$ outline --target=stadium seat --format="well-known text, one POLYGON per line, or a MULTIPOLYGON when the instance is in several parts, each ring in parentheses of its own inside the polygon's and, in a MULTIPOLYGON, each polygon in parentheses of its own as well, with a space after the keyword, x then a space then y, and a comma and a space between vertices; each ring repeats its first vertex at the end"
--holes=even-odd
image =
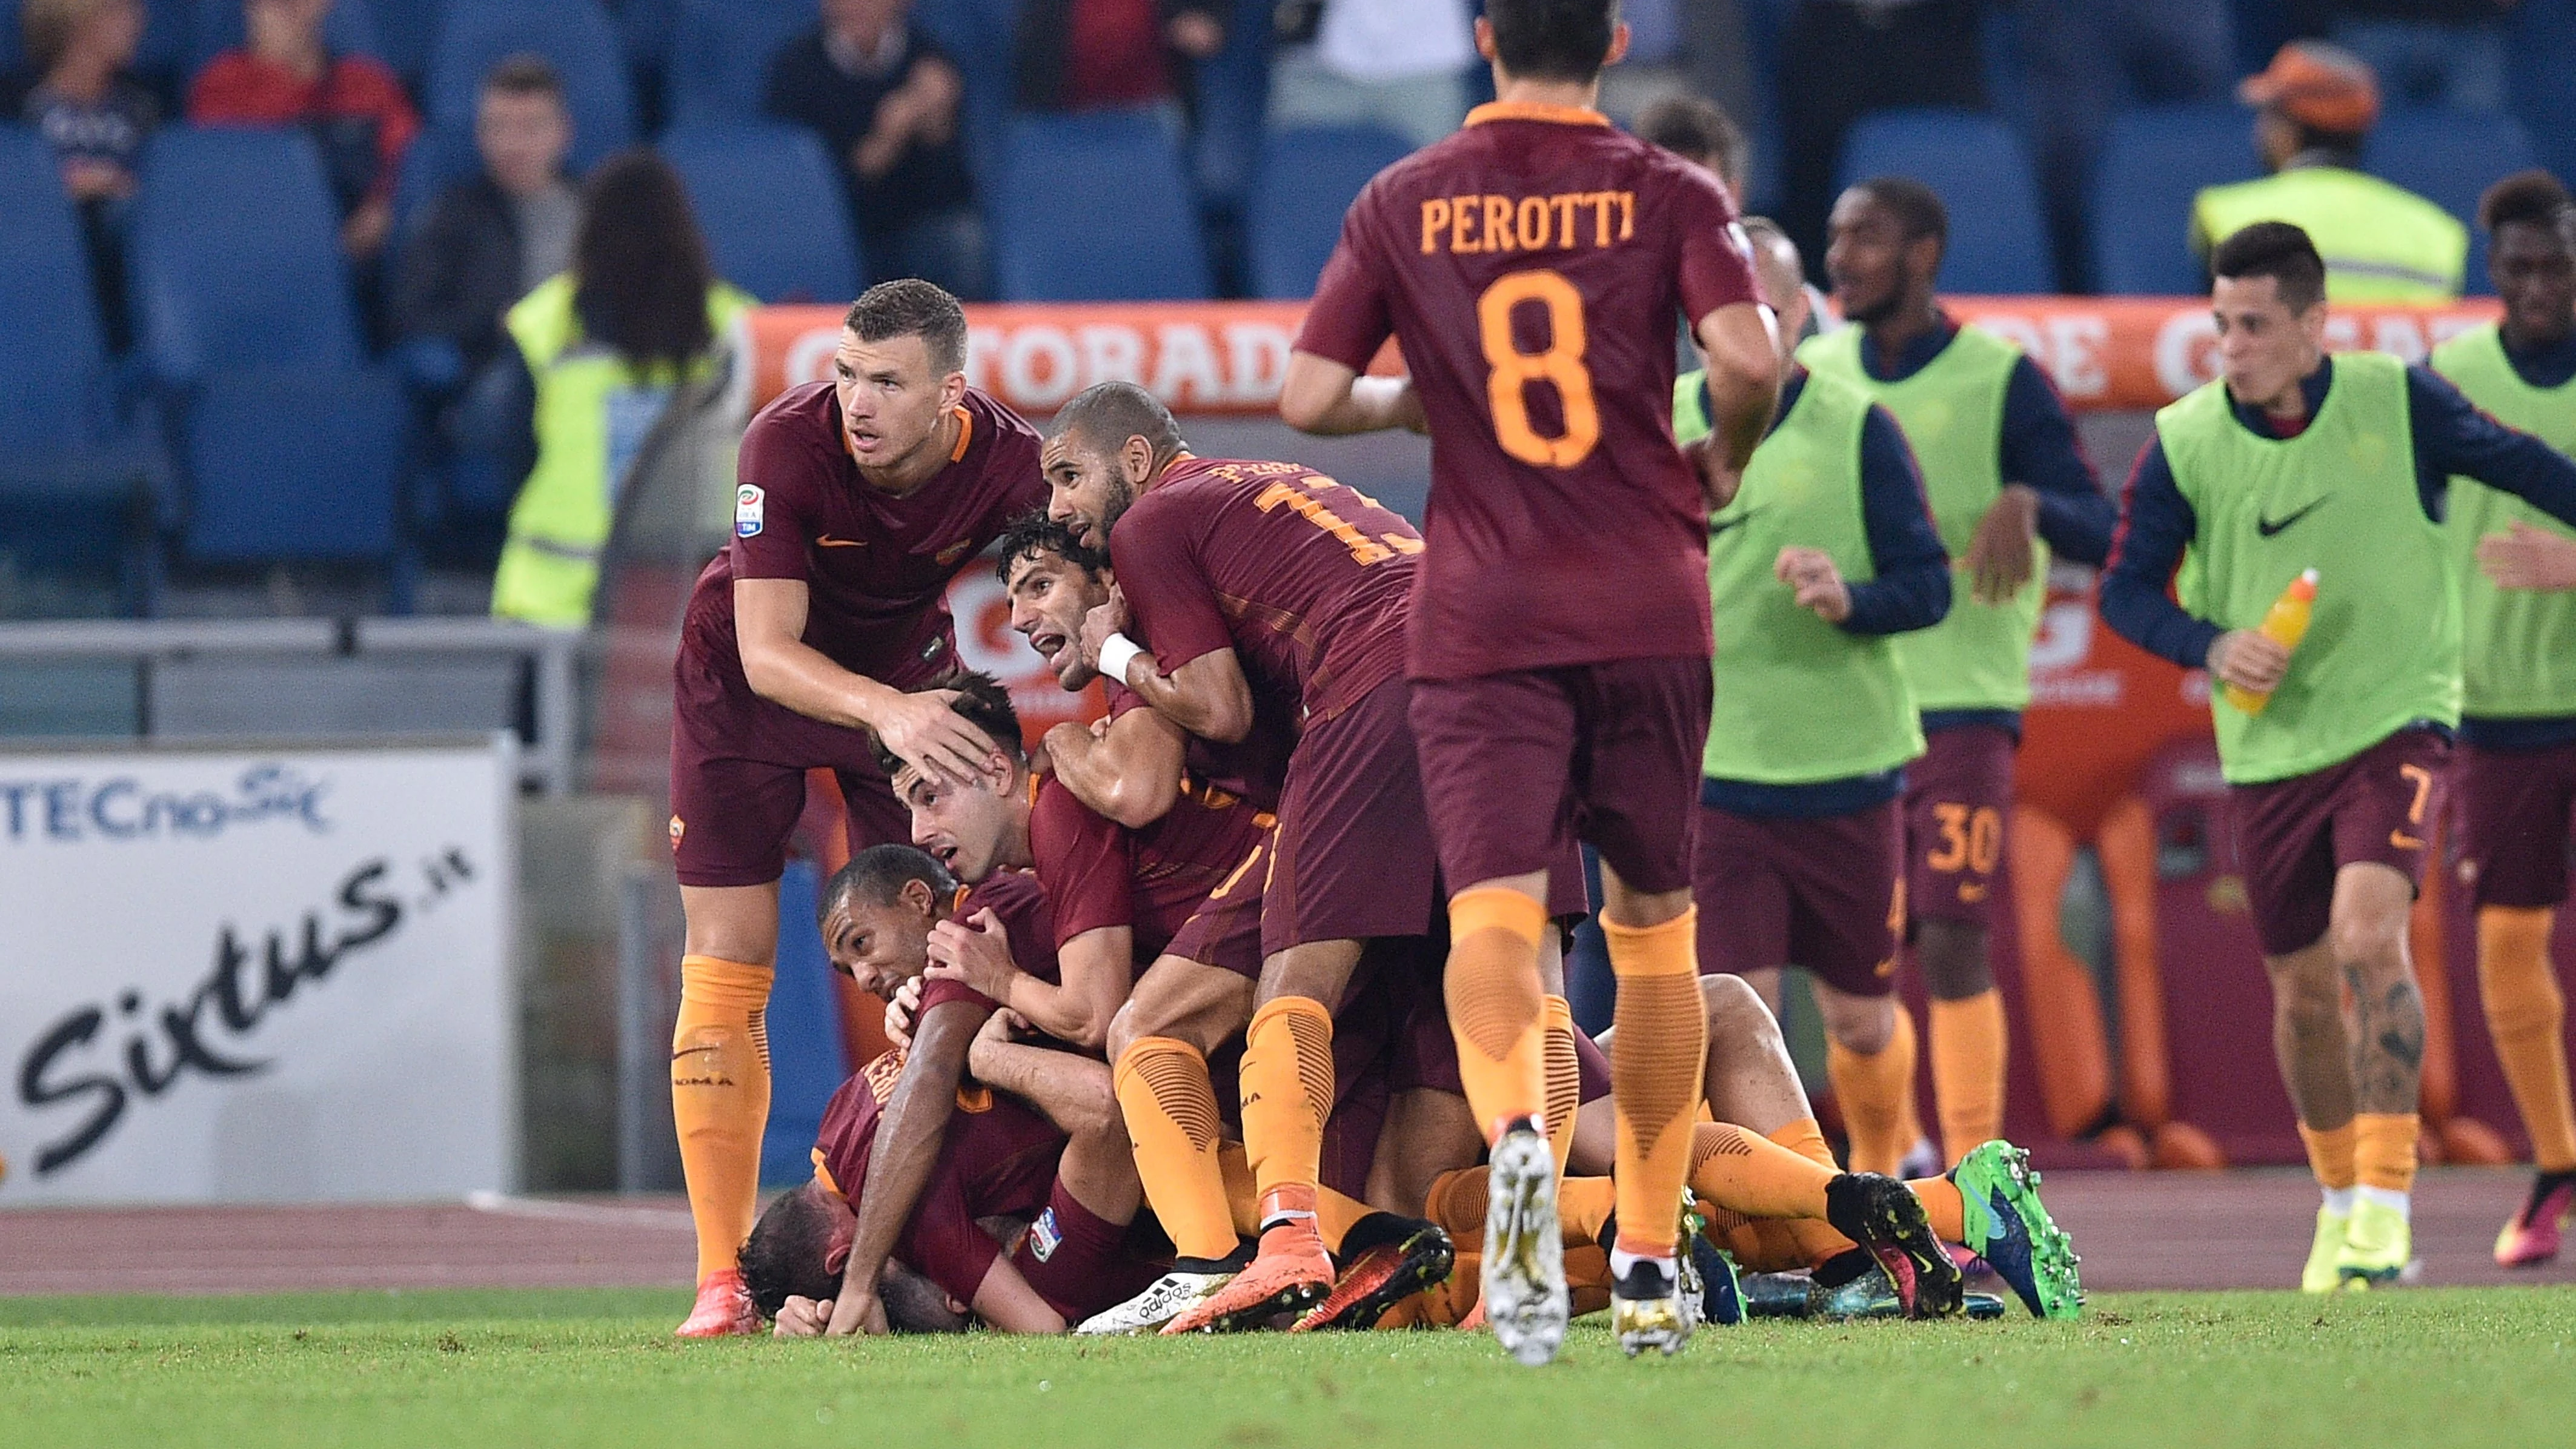
POLYGON ((1196 99, 1189 174, 1200 197, 1207 204, 1241 210, 1250 194, 1263 154, 1273 30, 1271 0, 1231 0, 1224 43, 1216 55, 1192 63, 1196 99))
POLYGON ((675 126, 694 126, 760 119, 772 60, 789 42, 817 23, 818 11, 812 0, 681 0, 667 81, 669 109, 675 126))
POLYGON ((213 371, 275 365, 353 369, 361 360, 361 344, 338 240, 333 204, 312 139, 298 130, 173 129, 155 135, 145 159, 130 251, 130 287, 141 355, 152 374, 164 383, 182 383, 213 371))
POLYGON ((127 563, 136 503, 156 469, 137 432, 115 426, 110 367, 83 249, 50 146, 30 130, 0 127, 0 336, 8 340, 0 350, 0 555, 113 572, 127 563))
POLYGON ((635 112, 616 28, 594 0, 450 0, 429 65, 424 107, 430 124, 470 134, 483 78, 493 64, 516 53, 531 52, 544 56, 561 75, 573 124, 570 164, 583 172, 601 158, 631 143, 635 135, 635 112))
POLYGON ((2408 107, 2386 112, 2368 140, 2364 163, 2373 174, 2434 201, 2471 227, 2471 244, 2465 280, 2467 292, 2484 296, 2493 293, 2486 274, 2487 239, 2474 227, 2478 201, 2484 190, 2499 178, 2536 164, 2530 138, 2517 120, 2501 114, 2408 107))
POLYGON ((1011 119, 999 183, 989 200, 997 231, 996 269, 1003 298, 1015 301, 1133 300, 1195 300, 1210 295, 1209 268, 1195 208, 1173 136, 1160 116, 1150 111, 1112 111, 1061 115, 1021 115, 1011 119), (1066 225, 1066 217, 1114 217, 1098 228, 1066 225))
POLYGON ((718 274, 766 302, 845 302, 857 296, 862 279, 843 189, 824 150, 811 133, 791 126, 742 123, 678 128, 666 135, 659 147, 686 186, 718 274))
POLYGON ((1258 180, 1253 189, 1248 239, 1251 252, 1253 292, 1264 298, 1304 300, 1309 297, 1338 239, 1344 212, 1372 175, 1410 152, 1406 138, 1375 127, 1314 127, 1274 132, 1268 139, 1258 180))
POLYGON ((767 1040, 771 1070, 771 1104, 762 1143, 760 1179, 764 1185, 789 1186, 812 1179, 811 1153, 830 1097, 861 1063, 851 1063, 840 1024, 841 1005, 825 947, 813 924, 821 874, 813 862, 800 860, 789 863, 780 881, 778 945, 767 1040))
POLYGON ((446 7, 446 0, 367 0, 380 56, 418 90, 419 83, 426 74, 446 7))
POLYGON ((1840 171, 1842 185, 1881 175, 1908 176, 1931 187, 1950 209, 1950 241, 1938 282, 1944 291, 1968 294, 2049 293, 2055 286, 2046 233, 2030 161, 2018 136, 1999 118, 1965 111, 1910 109, 1877 112, 1854 124, 1845 142, 1840 171))
POLYGON ((2201 292, 2206 280, 2188 242, 2190 209, 2200 189, 2259 176, 2246 111, 2232 104, 2142 108, 2116 115, 2109 129, 2092 200, 2092 236, 2097 284, 2104 293, 2136 295, 2192 295, 2201 292))
MULTIPOLYGON (((203 69, 217 54, 246 45, 246 27, 243 0, 195 0, 191 24, 191 73, 203 69)), ((364 55, 381 60, 387 59, 376 33, 374 6, 367 0, 337 0, 324 22, 324 43, 335 54, 364 55)))
POLYGON ((1018 0, 917 0, 912 17, 957 64, 964 88, 962 115, 970 166, 980 185, 987 191, 998 172, 1010 119, 1014 87, 1012 44, 1017 27, 1018 0))
POLYGON ((190 495, 181 537, 184 554, 194 561, 225 564, 314 561, 380 563, 391 560, 397 544, 397 494, 404 461, 410 407, 396 379, 385 369, 246 368, 208 375, 195 392, 182 427, 182 460, 190 495))

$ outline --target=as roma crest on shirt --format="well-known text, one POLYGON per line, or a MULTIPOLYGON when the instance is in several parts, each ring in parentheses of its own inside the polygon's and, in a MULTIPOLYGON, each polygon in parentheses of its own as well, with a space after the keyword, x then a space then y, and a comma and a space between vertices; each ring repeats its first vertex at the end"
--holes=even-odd
POLYGON ((953 565, 971 545, 971 540, 962 540, 938 552, 934 556, 937 564, 942 567, 953 565))
POLYGON ((764 528, 765 496, 763 489, 755 485, 743 484, 737 487, 734 515, 734 530, 738 537, 749 538, 759 535, 764 528))

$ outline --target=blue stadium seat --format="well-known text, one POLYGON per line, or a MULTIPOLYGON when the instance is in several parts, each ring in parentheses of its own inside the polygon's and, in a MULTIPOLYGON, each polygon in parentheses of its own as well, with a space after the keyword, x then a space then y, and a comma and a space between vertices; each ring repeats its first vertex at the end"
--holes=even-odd
POLYGON ((2477 205, 2483 190, 2504 176, 2536 164, 2532 142, 2519 121, 2505 115, 2429 108, 2405 108, 2385 112, 2368 140, 2364 163, 2372 173, 2436 202, 2472 228, 2466 276, 2466 291, 2487 296, 2493 291, 2486 274, 2487 240, 2475 227, 2477 205))
POLYGON ((772 60, 792 40, 818 23, 818 7, 810 0, 682 0, 668 75, 669 110, 675 125, 688 126, 760 119, 772 60))
POLYGON ((446 8, 446 0, 367 0, 380 56, 417 89, 428 68, 446 8))
POLYGON ((1014 301, 1135 300, 1195 300, 1210 296, 1209 266, 1195 208, 1174 138, 1161 117, 1149 110, 1014 116, 1007 134, 1000 184, 989 197, 997 235, 996 270, 1003 299, 1014 301), (1068 226, 1066 217, 1111 217, 1102 227, 1068 226))
POLYGON ((843 189, 825 152, 811 133, 792 126, 744 123, 676 128, 664 137, 659 148, 684 182, 718 274, 766 302, 845 302, 857 296, 862 279, 843 189))
MULTIPOLYGON (((195 0, 191 24, 191 72, 200 70, 219 53, 246 45, 246 27, 243 0, 195 0)), ((324 23, 324 42, 333 53, 387 59, 376 33, 374 7, 366 0, 336 0, 324 23)))
POLYGON ((1949 208, 1950 241, 1938 282, 1943 291, 1971 294, 2045 293, 2054 289, 2053 269, 2031 164, 2020 139, 2005 122, 1987 115, 1936 108, 1876 112, 1855 124, 1846 137, 1840 171, 1843 186, 1877 175, 1908 176, 1933 188, 1949 208))
POLYGON ((1263 154, 1273 30, 1271 0, 1232 0, 1223 47, 1213 56, 1192 63, 1196 96, 1190 175, 1200 197, 1210 204, 1239 209, 1249 197, 1263 154))
POLYGON ((1408 140, 1378 127, 1302 127, 1271 133, 1252 197, 1248 231, 1254 294, 1268 299, 1308 299, 1339 237, 1343 215, 1369 178, 1410 151, 1408 140))
POLYGON ((8 340, 0 350, 0 554, 66 567, 116 571, 127 563, 137 503, 157 469, 138 431, 115 427, 110 370, 86 259, 51 147, 32 131, 0 127, 0 336, 8 340))
POLYGON ((820 873, 811 861, 791 861, 780 880, 778 945, 768 1038, 773 1093, 761 1151, 761 1182, 784 1187, 813 1179, 811 1153, 829 1098, 861 1063, 851 1063, 841 1027, 841 998, 821 937, 813 926, 820 873))
POLYGON ((183 383, 213 371, 274 364, 353 369, 361 360, 361 344, 338 240, 334 207, 313 142, 301 130, 173 129, 156 134, 144 160, 130 251, 130 287, 141 355, 150 371, 164 383, 183 383))
POLYGON ((386 369, 244 368, 207 376, 195 393, 182 429, 182 459, 190 490, 181 547, 192 560, 211 563, 386 562, 397 547, 397 494, 406 452, 409 405, 396 379, 386 369))
POLYGON ((2097 283, 2104 293, 2138 295, 2195 295, 2203 290, 2205 279, 2187 238, 2193 197, 2205 187, 2253 178, 2261 173, 2250 136, 2248 112, 2235 105, 2185 105, 2128 110, 2113 119, 2097 173, 2092 229, 2097 283))
POLYGON ((635 112, 617 30, 595 0, 450 0, 429 65, 424 108, 432 125, 470 133, 483 77, 496 62, 523 51, 543 55, 561 75, 574 128, 570 163, 583 172, 601 158, 631 143, 635 136, 635 112))

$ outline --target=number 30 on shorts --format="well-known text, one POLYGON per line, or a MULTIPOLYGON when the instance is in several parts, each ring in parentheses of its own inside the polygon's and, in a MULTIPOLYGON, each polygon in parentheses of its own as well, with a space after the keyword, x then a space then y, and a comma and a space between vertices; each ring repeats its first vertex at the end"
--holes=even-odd
POLYGON ((1488 399, 1498 442, 1509 456, 1532 465, 1562 469, 1577 466, 1599 443, 1601 425, 1590 373, 1583 362, 1587 341, 1581 294, 1561 273, 1545 268, 1507 274, 1489 286, 1478 299, 1479 337, 1489 366, 1488 399), (1521 352, 1515 344, 1511 317, 1517 305, 1535 300, 1547 311, 1550 345, 1540 353, 1521 352), (1553 384, 1560 401, 1566 431, 1556 439, 1541 436, 1529 416, 1526 389, 1536 382, 1553 384))
POLYGON ((1992 874, 1998 865, 2002 825, 2000 813, 1994 806, 1972 808, 1964 803, 1935 803, 1935 823, 1941 839, 1925 861, 1931 870, 1946 873, 1957 872, 1964 866, 1979 875, 1992 874))

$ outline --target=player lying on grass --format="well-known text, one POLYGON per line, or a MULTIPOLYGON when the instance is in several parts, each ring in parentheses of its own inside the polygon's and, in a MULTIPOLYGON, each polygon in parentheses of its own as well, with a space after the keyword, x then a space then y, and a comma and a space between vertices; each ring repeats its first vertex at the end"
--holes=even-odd
POLYGON ((845 1194, 840 1184, 866 1182, 878 1132, 905 1073, 905 1053, 889 1050, 844 1083, 826 1108, 815 1150, 816 1179, 778 1199, 763 1213, 741 1253, 748 1293, 782 1338, 885 1331, 897 1325, 894 1307, 903 1304, 902 1327, 934 1326, 941 1311, 968 1309, 986 1326, 1006 1332, 1053 1333, 1131 1294, 1155 1269, 1126 1251, 1127 1230, 1142 1199, 1104 1065, 1051 1047, 1014 1042, 1011 1015, 997 1012, 977 1031, 968 1060, 977 1085, 959 1094, 924 1190, 897 1234, 887 1280, 905 1288, 876 1290, 873 1313, 855 1321, 839 1311, 843 1269, 867 1202, 845 1194), (998 1218, 1028 1223, 998 1239, 986 1226, 998 1218))

